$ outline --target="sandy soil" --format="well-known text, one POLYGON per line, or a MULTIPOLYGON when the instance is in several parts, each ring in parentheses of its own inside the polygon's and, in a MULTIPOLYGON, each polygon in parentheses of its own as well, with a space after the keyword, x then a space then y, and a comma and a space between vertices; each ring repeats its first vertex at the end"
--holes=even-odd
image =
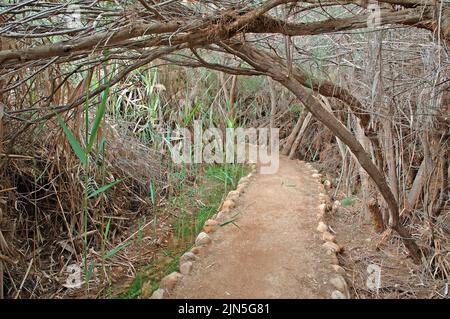
POLYGON ((196 261, 191 275, 184 277, 170 296, 172 298, 329 298, 330 286, 327 282, 329 274, 327 257, 321 247, 321 241, 315 229, 317 225, 316 219, 317 207, 319 203, 318 190, 319 183, 311 177, 311 173, 303 164, 281 157, 279 170, 276 174, 268 175, 258 174, 238 200, 235 212, 239 214, 235 225, 229 224, 218 230, 213 236, 213 242, 201 254, 200 260, 196 261))

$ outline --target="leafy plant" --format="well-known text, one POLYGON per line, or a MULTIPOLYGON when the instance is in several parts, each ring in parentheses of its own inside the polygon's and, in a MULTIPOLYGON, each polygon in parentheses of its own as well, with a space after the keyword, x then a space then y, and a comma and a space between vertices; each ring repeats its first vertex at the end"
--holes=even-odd
MULTIPOLYGON (((88 268, 87 261, 87 255, 88 245, 87 241, 88 225, 88 206, 89 200, 105 192, 122 181, 122 179, 117 180, 92 190, 92 181, 94 181, 94 176, 90 177, 89 157, 92 156, 96 158, 92 165, 96 164, 100 154, 104 149, 105 140, 102 136, 96 154, 93 153, 95 142, 97 141, 99 130, 105 114, 109 93, 110 86, 107 82, 106 88, 103 93, 100 103, 97 105, 96 112, 90 132, 89 131, 89 114, 88 110, 89 104, 89 88, 87 91, 85 113, 85 131, 86 147, 84 147, 77 140, 72 132, 64 121, 60 114, 56 114, 58 121, 64 132, 74 153, 82 165, 84 170, 84 178, 83 182, 84 186, 83 213, 83 219, 84 269, 86 282, 88 282, 92 276, 93 269, 95 264, 92 261, 88 268)), ((103 254, 102 259, 106 259, 112 256, 130 244, 129 241, 103 254)), ((104 251, 104 243, 107 241, 110 228, 111 219, 110 218, 104 230, 102 238, 102 251, 104 251)))

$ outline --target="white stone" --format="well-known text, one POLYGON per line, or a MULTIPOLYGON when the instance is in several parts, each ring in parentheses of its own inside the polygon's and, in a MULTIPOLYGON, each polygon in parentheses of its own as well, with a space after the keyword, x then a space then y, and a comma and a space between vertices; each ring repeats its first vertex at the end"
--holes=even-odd
POLYGON ((239 180, 239 184, 246 183, 250 182, 249 181, 249 178, 247 177, 243 177, 239 180))
POLYGON ((216 220, 220 223, 222 223, 227 219, 226 216, 226 212, 222 211, 221 210, 218 214, 217 212, 217 215, 215 219, 216 220))
POLYGON ((226 199, 227 200, 233 200, 237 199, 240 195, 240 192, 236 190, 232 191, 230 191, 227 196, 226 199))
POLYGON ((348 291, 348 287, 347 284, 345 280, 341 275, 337 275, 330 280, 330 282, 334 287, 342 292, 346 292, 348 291))
POLYGON ((172 273, 168 275, 163 278, 162 279, 160 283, 160 288, 165 289, 169 291, 175 288, 176 284, 177 284, 178 280, 182 278, 182 276, 180 273, 176 272, 172 272, 172 273))
POLYGON ((203 228, 204 232, 209 233, 215 232, 219 227, 219 222, 216 220, 212 219, 208 219, 205 223, 203 228))
POLYGON ((193 263, 189 261, 188 262, 182 263, 180 266, 180 273, 183 275, 189 275, 191 272, 193 267, 193 263))
POLYGON ((333 202, 332 208, 331 212, 332 210, 332 213, 336 213, 341 205, 340 201, 337 200, 333 202))
POLYGON ((239 186, 238 184, 237 191, 239 191, 241 193, 245 193, 245 186, 244 184, 240 184, 239 186))
POLYGON ((345 295, 341 292, 337 290, 333 291, 331 295, 331 299, 347 299, 345 295))
POLYGON ((322 233, 326 231, 328 231, 328 226, 323 222, 321 221, 318 223, 317 230, 318 231, 322 233))
POLYGON ((201 246, 195 246, 191 248, 190 252, 191 252, 196 255, 199 255, 203 249, 203 247, 201 246))
POLYGON ((317 220, 320 221, 324 222, 323 221, 324 217, 324 213, 321 211, 320 211, 315 215, 317 216, 317 220))
POLYGON ((245 182, 240 182, 238 185, 237 189, 239 189, 239 187, 244 187, 244 188, 248 187, 249 183, 248 181, 243 181, 245 182))
POLYGON ((224 209, 233 209, 235 206, 235 202, 232 200, 228 200, 224 201, 221 208, 224 209))
POLYGON ((334 253, 330 254, 330 263, 333 265, 339 265, 339 260, 336 254, 337 253, 334 253))
POLYGON ((322 246, 324 248, 330 253, 339 253, 341 251, 341 247, 335 243, 330 241, 326 241, 322 246))
POLYGON ((204 246, 210 243, 211 242, 211 238, 210 237, 207 233, 203 232, 200 232, 195 241, 195 244, 198 246, 204 246))
POLYGON ((166 297, 167 293, 165 289, 159 288, 156 290, 155 290, 150 298, 151 299, 164 299, 166 297))
POLYGON ((336 265, 332 265, 332 267, 336 273, 342 276, 344 276, 346 273, 344 269, 345 268, 340 267, 342 266, 336 265))
POLYGON ((199 259, 198 255, 197 257, 193 252, 185 252, 180 258, 180 263, 184 263, 190 261, 195 261, 199 259))
POLYGON ((318 205, 318 207, 319 211, 325 213, 326 211, 327 205, 323 203, 323 204, 318 205))
POLYGON ((336 237, 329 232, 327 231, 326 231, 322 233, 322 240, 326 241, 335 242, 336 242, 336 237))

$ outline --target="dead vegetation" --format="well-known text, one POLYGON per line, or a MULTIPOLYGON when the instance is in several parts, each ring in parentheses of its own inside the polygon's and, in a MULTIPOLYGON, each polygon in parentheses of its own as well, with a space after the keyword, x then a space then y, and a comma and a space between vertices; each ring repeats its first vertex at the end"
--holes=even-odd
MULTIPOLYGON (((112 268, 134 269, 123 253, 132 231, 143 215, 152 220, 156 206, 177 192, 175 175, 192 179, 196 172, 189 167, 186 172, 171 165, 166 139, 176 127, 192 127, 192 121, 198 119, 221 128, 243 126, 280 127, 283 152, 290 156, 318 162, 328 172, 333 184, 331 195, 340 200, 357 195, 362 203, 355 212, 343 214, 355 229, 366 229, 354 219, 374 214, 378 230, 385 229, 382 234, 373 234, 373 242, 380 242, 377 251, 358 249, 345 256, 355 270, 355 297, 375 297, 362 289, 363 269, 370 262, 387 262, 390 269, 397 269, 394 263, 408 254, 417 264, 405 266, 422 284, 384 289, 384 296, 407 297, 440 297, 441 286, 449 277, 449 165, 449 7, 446 1, 383 0, 381 26, 367 30, 368 5, 360 2, 271 0, 267 1, 138 1, 93 2, 77 1, 39 1, 18 3, 11 1, 0 5, 0 286, 0 297, 18 298, 63 295, 67 266, 74 262, 83 263, 85 273, 92 277, 94 259, 102 264, 103 270, 98 276, 107 282, 112 268), (55 114, 59 114, 73 136, 72 142, 55 114), (88 155, 74 154, 74 139, 88 155), (107 107, 104 117, 97 116, 106 95, 107 107), (393 249, 396 257, 379 257, 393 249), (90 141, 93 126, 98 129, 90 141), (66 21, 75 16, 75 25, 66 21)), ((164 238, 167 228, 153 236, 164 238)), ((406 280, 406 275, 396 276, 394 281, 406 280)))
MULTIPOLYGON (((358 201, 350 206, 339 208, 338 212, 330 213, 327 218, 331 228, 336 232, 338 241, 346 248, 339 256, 340 263, 347 272, 347 278, 351 286, 351 291, 354 298, 370 299, 399 298, 446 298, 447 293, 448 273, 449 266, 448 261, 449 233, 442 230, 435 234, 437 248, 433 249, 433 254, 430 258, 424 259, 422 264, 418 265, 405 256, 398 238, 391 238, 387 241, 375 231, 370 220, 361 215, 362 203, 358 201), (372 266, 377 266, 381 268, 379 288, 368 286, 369 271, 372 266)), ((415 237, 426 247, 432 247, 430 230, 421 226, 416 226, 412 231, 415 237)))

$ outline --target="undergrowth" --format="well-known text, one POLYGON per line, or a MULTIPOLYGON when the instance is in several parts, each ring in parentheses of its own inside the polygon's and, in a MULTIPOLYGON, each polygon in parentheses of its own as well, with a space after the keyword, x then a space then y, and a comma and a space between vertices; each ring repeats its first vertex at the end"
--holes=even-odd
POLYGON ((169 209, 176 214, 173 222, 172 237, 167 248, 160 252, 152 262, 139 271, 126 293, 119 297, 124 298, 137 298, 143 295, 148 296, 157 288, 161 278, 170 273, 178 270, 180 256, 193 246, 197 234, 201 231, 205 221, 215 214, 224 198, 229 191, 236 188, 239 179, 249 173, 249 168, 243 165, 235 164, 227 164, 223 165, 214 165, 198 166, 191 170, 196 173, 192 185, 187 185, 191 174, 185 170, 172 174, 172 178, 176 180, 177 193, 169 199, 169 209))

